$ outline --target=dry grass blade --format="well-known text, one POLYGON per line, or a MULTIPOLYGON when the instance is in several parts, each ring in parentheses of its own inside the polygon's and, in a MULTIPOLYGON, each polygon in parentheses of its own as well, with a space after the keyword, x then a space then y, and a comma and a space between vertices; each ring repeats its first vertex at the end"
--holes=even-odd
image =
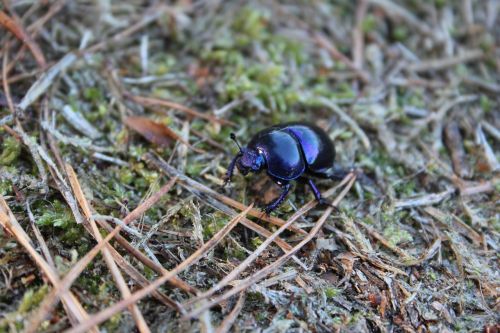
POLYGON ((237 302, 233 309, 228 316, 226 316, 220 325, 216 330, 216 333, 224 333, 229 332, 237 317, 241 311, 243 307, 245 299, 245 293, 241 292, 237 302))
POLYGON ((174 9, 169 6, 162 4, 158 4, 160 5, 155 5, 149 8, 141 18, 140 20, 123 30, 117 33, 111 37, 100 42, 82 51, 82 53, 90 53, 97 52, 101 50, 114 44, 124 40, 129 36, 139 31, 155 21, 159 18, 165 16, 165 14, 174 15, 176 14, 174 9))
POLYGON ((419 31, 423 34, 427 36, 431 37, 438 41, 438 37, 433 28, 432 28, 424 22, 420 20, 412 13, 405 8, 389 0, 368 0, 369 3, 380 7, 386 12, 388 16, 403 20, 407 24, 411 26, 419 31))
POLYGON ((139 291, 134 293, 128 298, 119 302, 108 308, 94 315, 82 324, 67 331, 67 333, 75 333, 84 332, 95 324, 103 322, 115 314, 121 311, 130 305, 149 295, 167 281, 198 261, 211 250, 234 228, 253 206, 252 203, 247 209, 235 217, 219 231, 208 241, 174 269, 169 272, 139 291))
POLYGON ((415 258, 406 252, 406 251, 395 245, 390 242, 373 228, 363 223, 358 223, 361 227, 368 231, 371 236, 376 239, 384 246, 388 248, 402 257, 405 262, 415 262, 417 258, 415 258))
POLYGON ((337 114, 341 119, 343 121, 347 123, 360 139, 362 141, 363 145, 368 152, 371 148, 370 140, 365 133, 357 123, 357 122, 346 113, 336 104, 330 100, 322 97, 318 99, 323 105, 329 108, 337 114))
MULTIPOLYGON (((353 331, 363 333, 393 327, 395 331, 442 330, 484 331, 494 327, 497 321, 500 235, 497 231, 500 128, 500 77, 498 51, 499 0, 426 1, 404 0, 308 1, 136 1, 0 0, 0 190, 14 216, 0 212, 0 330, 65 331, 87 320, 116 303, 123 310, 95 328, 112 331, 148 330, 163 331, 231 331, 250 326, 255 330, 353 331), (173 270, 251 203, 256 194, 265 204, 279 196, 267 163, 260 174, 239 175, 224 189, 224 175, 235 147, 227 139, 231 129, 249 146, 258 141, 261 130, 291 122, 310 122, 324 129, 335 146, 335 163, 339 171, 351 168, 353 175, 342 180, 317 179, 312 172, 316 163, 304 155, 308 165, 280 209, 267 216, 255 205, 212 251, 177 275, 173 270), (309 233, 328 207, 313 200, 313 185, 303 182, 311 176, 325 200, 333 201, 355 176, 356 180, 340 204, 341 210, 332 212, 314 237, 309 233), (11 231, 13 218, 27 234, 27 244, 11 231), (31 41, 43 53, 45 68, 30 47, 31 41), (151 290, 142 300, 133 300, 139 290, 151 290), (157 289, 151 285, 164 276, 171 276, 157 289), (306 237, 313 237, 305 246, 296 248, 306 237), (66 162, 76 169, 67 172, 66 162)), ((304 133, 288 132, 304 151, 319 147, 304 133)))
MULTIPOLYGON (((61 280, 40 305, 39 310, 32 318, 32 322, 34 323, 43 321, 58 302, 59 297, 67 291, 85 268, 109 241, 122 229, 119 225, 90 251, 77 262, 66 275, 62 281, 61 280)), ((175 183, 177 179, 173 178, 156 193, 130 213, 124 220, 125 224, 127 224, 137 219, 152 206, 165 194, 169 191, 175 183)), ((36 330, 38 326, 30 325, 36 330)))
MULTIPOLYGON (((305 245, 316 236, 316 234, 320 231, 327 219, 334 209, 340 202, 351 188, 357 178, 353 177, 342 191, 333 202, 331 206, 327 208, 318 220, 315 225, 304 239, 300 243, 295 246, 288 252, 287 252, 273 263, 268 265, 251 276, 241 281, 229 291, 207 302, 186 315, 187 318, 197 318, 202 312, 242 291, 264 278, 269 274, 279 268, 305 245)), ((280 229, 274 233, 272 237, 276 237, 281 231, 280 229)))
MULTIPOLYGON (((169 175, 174 175, 180 179, 180 184, 201 199, 206 202, 211 206, 223 212, 229 216, 234 216, 236 212, 211 196, 206 196, 204 192, 210 193, 214 191, 199 183, 179 172, 177 170, 161 159, 156 157, 152 154, 146 154, 146 160, 154 165, 159 169, 162 170, 169 175), (195 188, 203 188, 202 192, 201 192, 195 188)), ((258 224, 252 221, 247 218, 243 218, 240 223, 265 238, 269 237, 272 233, 258 224)), ((291 250, 291 246, 280 238, 279 237, 275 239, 275 243, 285 252, 291 250)), ((306 267, 297 257, 293 256, 293 260, 297 262, 301 267, 306 268, 306 267)), ((291 226, 289 230, 294 231, 294 230, 291 226)))
MULTIPOLYGON (((91 231, 97 242, 102 242, 103 239, 97 226, 95 221, 92 216, 91 208, 83 193, 76 174, 70 164, 66 164, 65 167, 73 191, 88 222, 90 223, 91 231)), ((130 297, 131 293, 110 252, 111 245, 107 244, 103 250, 103 255, 107 265, 124 299, 130 297)), ((150 330, 142 314, 136 304, 132 304, 129 309, 136 323, 138 330, 145 333, 150 332, 150 330)))
POLYGON ((416 72, 423 72, 433 70, 444 70, 449 67, 455 66, 462 63, 474 61, 481 59, 484 55, 483 51, 476 49, 478 50, 469 50, 461 54, 454 57, 448 57, 440 59, 435 59, 424 61, 410 65, 408 68, 408 70, 416 72))
MULTIPOLYGON (((136 269, 129 263, 112 247, 110 247, 109 250, 115 261, 128 275, 144 288, 149 284, 149 280, 145 277, 136 269)), ((181 305, 160 291, 157 290, 152 293, 153 298, 154 297, 168 307, 181 313, 181 314, 186 312, 181 305)))
POLYGON ((65 56, 57 63, 49 69, 36 81, 32 84, 30 88, 21 101, 17 106, 21 111, 25 110, 45 92, 54 82, 56 77, 63 71, 73 64, 73 62, 77 60, 77 55, 70 53, 65 56))
POLYGON ((365 83, 370 80, 370 75, 359 67, 354 63, 346 56, 339 51, 324 35, 320 34, 316 34, 313 38, 316 43, 321 47, 327 50, 335 60, 340 61, 346 65, 349 68, 354 71, 359 78, 365 83))
MULTIPOLYGON (((203 193, 203 194, 207 194, 224 203, 237 209, 242 210, 246 207, 244 204, 240 203, 235 200, 221 194, 190 178, 159 158, 148 152, 146 159, 152 163, 158 168, 165 171, 169 175, 178 177, 181 183, 184 183, 191 188, 203 193)), ((264 221, 280 226, 284 225, 285 221, 277 217, 267 216, 260 210, 252 209, 249 213, 249 215, 256 217, 264 221)), ((288 229, 291 231, 301 234, 306 234, 306 232, 301 229, 294 227, 290 225, 288 229)))
POLYGON ((449 219, 449 215, 438 209, 434 207, 426 207, 422 209, 428 214, 437 220, 443 227, 458 231, 458 232, 467 237, 473 240, 473 242, 477 244, 481 244, 482 238, 478 232, 468 225, 464 223, 455 217, 449 219))
POLYGON ((234 126, 235 124, 227 120, 217 118, 213 115, 202 113, 178 103, 159 98, 138 96, 127 94, 126 97, 137 103, 142 105, 146 107, 159 106, 166 107, 178 110, 183 112, 193 117, 204 119, 212 122, 226 125, 230 125, 234 126))
POLYGON ((356 24, 352 32, 353 44, 353 63, 356 68, 362 69, 363 66, 364 50, 363 21, 364 21, 368 6, 367 0, 362 0, 358 1, 355 16, 356 20, 356 24))
POLYGON ((155 144, 167 147, 171 145, 172 140, 179 141, 193 150, 199 153, 205 153, 205 151, 194 147, 172 130, 165 125, 151 120, 147 118, 143 117, 136 116, 133 116, 125 118, 124 122, 127 126, 135 131, 141 135, 149 141, 155 144))
POLYGON ((435 193, 427 194, 417 197, 413 198, 398 200, 394 203, 394 207, 398 209, 408 208, 431 205, 439 203, 444 200, 451 196, 455 191, 455 189, 451 188, 439 193, 435 193))
MULTIPOLYGON (((232 281, 238 277, 272 242, 288 227, 311 209, 318 203, 314 200, 305 205, 290 217, 287 222, 270 236, 266 238, 264 242, 242 262, 221 280, 207 291, 202 293, 184 304, 188 305, 192 304, 202 299, 210 297, 215 293, 228 285, 232 281)), ((353 174, 348 174, 338 187, 344 185, 348 182, 353 180, 353 174)), ((338 202, 333 204, 334 205, 338 205, 338 202)))
POLYGON ((42 68, 46 68, 46 61, 44 55, 39 47, 32 39, 19 23, 9 16, 3 11, 0 11, 0 25, 4 26, 8 30, 13 34, 22 42, 26 44, 30 50, 38 64, 42 68))
POLYGON ((32 213, 30 207, 29 202, 26 202, 26 210, 27 210, 30 221, 31 226, 40 246, 42 252, 45 257, 45 259, 52 269, 55 269, 55 264, 53 260, 48 247, 37 225, 36 224, 35 218, 32 213))
MULTIPOLYGON (((159 274, 166 274, 168 271, 164 268, 153 261, 133 246, 123 237, 119 235, 115 235, 114 239, 131 255, 133 256, 142 263, 153 270, 159 274)), ((177 277, 170 280, 169 279, 169 283, 174 287, 178 288, 194 295, 200 292, 195 288, 177 277)), ((97 218, 97 222, 109 232, 113 232, 113 228, 105 221, 97 218)))
MULTIPOLYGON (((14 235, 17 240, 27 251, 49 280, 54 287, 55 290, 60 283, 58 275, 33 247, 27 234, 18 223, 3 197, 0 194, 0 224, 9 232, 14 235)), ((80 322, 88 318, 88 315, 76 297, 70 292, 66 292, 60 295, 70 318, 73 324, 80 322)), ((35 332, 39 327, 33 327, 30 329, 29 325, 25 330, 25 332, 35 332)), ((88 328, 94 332, 98 332, 97 326, 95 324, 88 328)))
POLYGON ((3 57, 2 66, 2 81, 3 89, 4 87, 6 105, 8 106, 11 113, 10 117, 15 114, 15 110, 10 91, 10 87, 8 81, 8 70, 7 66, 9 55, 9 44, 7 43, 3 57))
POLYGON ((450 153, 452 161, 453 170, 458 176, 462 178, 470 176, 470 171, 469 171, 465 161, 466 156, 462 141, 462 137, 457 123, 455 122, 450 122, 445 126, 444 131, 444 141, 450 153))

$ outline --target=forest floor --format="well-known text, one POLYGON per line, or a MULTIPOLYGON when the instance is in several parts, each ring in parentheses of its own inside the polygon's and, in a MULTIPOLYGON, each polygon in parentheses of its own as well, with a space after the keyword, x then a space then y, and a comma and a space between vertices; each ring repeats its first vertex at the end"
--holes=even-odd
POLYGON ((116 332, 498 332, 500 320, 500 176, 500 2, 463 0, 219 1, 182 0, 168 4, 157 1, 10 1, 0 3, 0 332, 112 331, 116 332), (291 121, 309 121, 323 128, 336 145, 336 165, 361 170, 366 178, 350 174, 342 181, 318 180, 319 187, 336 208, 316 204, 310 190, 298 182, 283 205, 268 217, 259 210, 280 191, 264 174, 235 175, 229 186, 221 187, 228 165, 238 149, 228 136, 233 131, 243 145, 262 128, 291 121))

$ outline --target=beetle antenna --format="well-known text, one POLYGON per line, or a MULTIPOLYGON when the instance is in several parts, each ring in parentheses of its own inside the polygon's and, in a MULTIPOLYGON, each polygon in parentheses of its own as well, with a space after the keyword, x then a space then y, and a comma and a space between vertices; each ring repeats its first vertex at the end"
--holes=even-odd
POLYGON ((232 131, 230 134, 230 138, 235 142, 238 147, 241 153, 242 152, 243 154, 243 150, 236 138, 236 136, 232 131))

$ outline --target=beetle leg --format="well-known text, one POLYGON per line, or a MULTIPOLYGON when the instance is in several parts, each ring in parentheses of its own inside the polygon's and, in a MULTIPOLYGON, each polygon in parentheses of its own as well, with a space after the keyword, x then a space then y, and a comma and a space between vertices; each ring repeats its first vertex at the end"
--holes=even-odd
POLYGON ((308 178, 310 179, 307 179, 309 185, 312 190, 316 200, 317 200, 320 205, 327 205, 336 208, 336 207, 332 205, 329 201, 323 198, 320 191, 319 190, 316 186, 312 179, 308 178))
POLYGON ((322 203, 322 201, 324 201, 321 194, 319 190, 316 186, 312 179, 309 178, 308 180, 307 178, 308 184, 313 192, 313 193, 315 197, 318 202, 322 203))
POLYGON ((291 184, 289 183, 285 183, 283 184, 282 185, 282 192, 279 197, 266 206, 265 211, 266 215, 268 215, 274 210, 282 204, 282 203, 285 199, 291 188, 291 184))
POLYGON ((230 163, 228 167, 224 181, 223 186, 225 186, 230 182, 233 175, 234 171, 237 161, 241 156, 241 153, 240 153, 236 155, 230 163))

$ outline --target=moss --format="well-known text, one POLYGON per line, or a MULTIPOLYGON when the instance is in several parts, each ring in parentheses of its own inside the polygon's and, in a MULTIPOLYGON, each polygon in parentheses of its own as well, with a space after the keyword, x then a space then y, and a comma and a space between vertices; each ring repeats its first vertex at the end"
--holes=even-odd
POLYGON ((132 183, 135 177, 134 173, 130 169, 129 167, 124 167, 120 169, 118 176, 121 183, 128 184, 132 183))
POLYGON ((90 292, 93 295, 98 295, 100 290, 101 280, 101 279, 100 275, 86 274, 84 275, 86 276, 80 276, 77 281, 78 285, 84 286, 86 291, 90 292))
POLYGON ((325 292, 325 296, 329 299, 331 299, 341 294, 342 292, 342 290, 337 288, 329 287, 328 287, 323 291, 325 292))
POLYGON ((400 41, 405 41, 408 37, 409 32, 407 27, 405 26, 399 25, 401 26, 397 26, 392 32, 392 36, 395 40, 400 41))
POLYGON ((97 102, 102 101, 103 97, 102 94, 102 90, 99 88, 101 87, 89 87, 85 89, 83 93, 84 98, 91 102, 97 102))
POLYGON ((401 243, 413 241, 413 238, 409 232, 400 228, 393 224, 391 224, 384 229, 383 233, 386 238, 389 242, 391 245, 395 246, 401 243))
POLYGON ((481 95, 480 98, 480 105, 482 110, 487 113, 491 111, 493 106, 492 105, 492 101, 485 95, 481 95))
POLYGON ((16 140, 15 138, 11 137, 6 137, 3 142, 2 145, 2 151, 0 155, 0 165, 4 165, 6 166, 11 165, 17 160, 20 155, 21 151, 21 143, 16 140))
POLYGON ((198 177, 205 166, 204 164, 195 163, 191 163, 186 166, 186 172, 189 176, 194 177, 198 177))
POLYGON ((0 194, 4 196, 7 195, 12 192, 12 184, 10 181, 6 180, 0 180, 0 194))
POLYGON ((447 2, 447 0, 434 0, 434 1, 436 8, 444 8, 446 6, 447 2))
POLYGON ((155 56, 157 57, 154 62, 151 63, 150 68, 151 72, 155 74, 156 75, 164 75, 170 72, 171 72, 172 68, 176 65, 176 61, 175 57, 169 54, 162 54, 155 56))
MULTIPOLYGON (((405 181, 401 181, 397 183, 394 187, 394 190, 398 193, 400 197, 407 197, 411 196, 415 194, 417 189, 417 184, 414 178, 413 180, 405 181)), ((398 170, 399 174, 403 170, 398 170)))
POLYGON ((68 229, 71 225, 75 224, 73 216, 71 211, 67 205, 63 204, 58 200, 54 200, 51 205, 46 207, 44 210, 40 209, 42 214, 36 221, 37 224, 41 226, 47 226, 56 227, 64 229, 68 229))
POLYGON ((436 281, 438 280, 438 276, 436 272, 433 270, 429 270, 427 273, 427 275, 431 280, 435 282, 436 281))
POLYGON ((18 312, 22 314, 26 313, 35 308, 39 305, 47 294, 49 290, 48 285, 44 285, 37 289, 30 289, 25 292, 18 308, 18 312))
POLYGON ((247 253, 241 248, 237 247, 232 247, 226 246, 224 249, 224 253, 226 258, 229 259, 235 258, 239 260, 243 260, 247 257, 247 253))
POLYGON ((233 22, 232 27, 233 30, 236 34, 236 43, 241 46, 245 46, 253 42, 262 40, 266 37, 267 31, 267 22, 269 15, 265 12, 248 6, 241 9, 233 22))
POLYGON ((377 21, 374 15, 373 14, 369 14, 367 15, 366 15, 362 23, 362 30, 364 33, 368 33, 375 30, 377 23, 377 21))
POLYGON ((106 331, 111 332, 117 332, 120 327, 120 323, 122 319, 122 314, 120 313, 116 313, 118 314, 113 315, 110 319, 105 322, 103 326, 104 326, 106 331))
POLYGON ((253 237, 251 241, 252 241, 252 245, 256 248, 258 248, 263 242, 263 240, 259 237, 253 237))
POLYGON ((228 221, 226 216, 221 214, 222 213, 215 213, 211 215, 212 219, 211 217, 210 223, 206 224, 203 229, 203 235, 205 239, 212 237, 215 233, 221 229, 226 225, 228 221))

